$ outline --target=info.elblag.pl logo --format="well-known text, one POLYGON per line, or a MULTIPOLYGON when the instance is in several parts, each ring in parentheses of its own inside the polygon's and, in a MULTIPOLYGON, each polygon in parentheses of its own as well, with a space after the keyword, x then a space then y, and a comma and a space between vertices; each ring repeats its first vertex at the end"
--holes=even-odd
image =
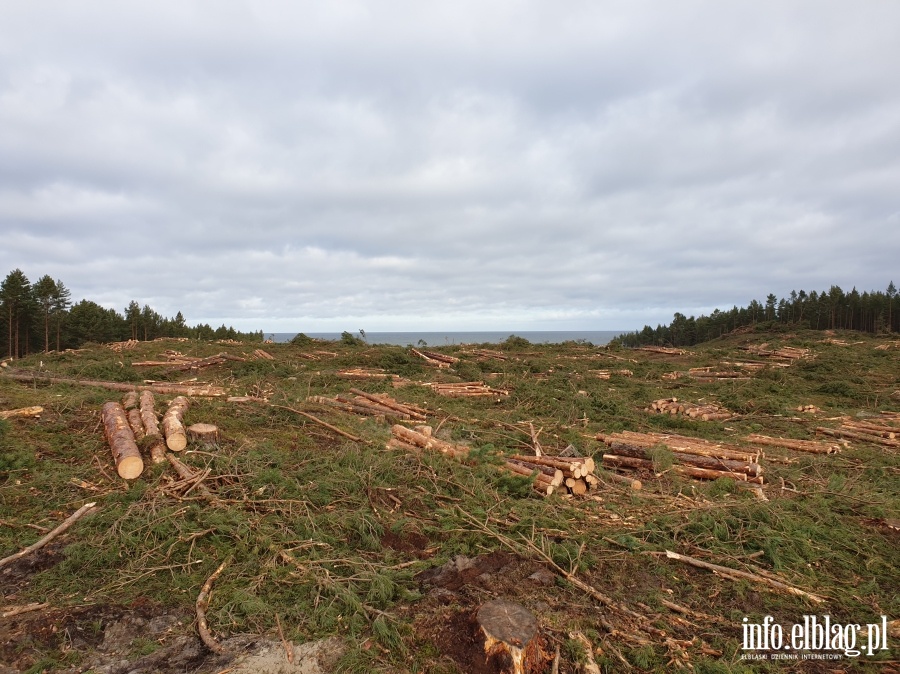
POLYGON ((842 657, 856 657, 862 654, 870 656, 880 651, 887 650, 889 629, 887 616, 881 616, 881 622, 863 625, 854 623, 842 624, 832 622, 831 616, 804 615, 802 622, 793 624, 787 630, 770 616, 765 616, 763 623, 752 623, 745 617, 743 621, 742 647, 744 651, 760 652, 760 659, 838 659, 842 657))

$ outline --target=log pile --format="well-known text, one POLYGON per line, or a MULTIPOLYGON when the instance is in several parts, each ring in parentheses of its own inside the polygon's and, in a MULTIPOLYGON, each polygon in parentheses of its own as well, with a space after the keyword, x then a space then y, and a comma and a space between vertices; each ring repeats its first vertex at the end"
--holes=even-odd
POLYGON ((654 401, 647 407, 646 411, 657 414, 679 415, 704 421, 724 420, 733 418, 734 414, 721 406, 714 404, 701 405, 679 400, 673 397, 654 401))
POLYGON ((642 347, 637 347, 637 350, 667 355, 686 355, 688 352, 684 350, 670 347, 650 346, 644 346, 642 347))
POLYGON ((812 357, 811 349, 786 346, 776 349, 768 349, 766 344, 740 347, 743 349, 757 356, 775 360, 788 361, 792 362, 796 360, 812 357))
POLYGON ((816 428, 816 433, 846 440, 854 440, 893 449, 900 449, 900 440, 896 439, 900 429, 873 421, 845 420, 838 429, 833 429, 821 427, 816 428))
POLYGON ((403 404, 388 396, 371 394, 357 389, 351 389, 353 396, 339 394, 332 398, 321 396, 310 396, 307 400, 314 403, 335 408, 358 415, 390 418, 401 420, 425 421, 428 411, 413 405, 403 404))
POLYGON ((456 459, 466 459, 470 450, 468 446, 451 443, 432 436, 432 430, 430 426, 417 426, 413 430, 399 424, 394 424, 391 429, 392 437, 386 446, 390 449, 402 449, 416 451, 422 449, 435 450, 456 459))
POLYGON ((337 371, 336 376, 340 378, 352 380, 388 380, 399 379, 398 375, 388 373, 386 370, 379 368, 348 368, 337 371))
POLYGON ((457 383, 434 383, 430 384, 431 388, 439 395, 450 397, 493 397, 508 396, 510 392, 504 389, 496 389, 489 386, 482 382, 459 382, 457 383))
POLYGON ((266 351, 262 349, 257 349, 252 353, 251 359, 258 360, 275 360, 275 357, 266 351))
POLYGON ((422 350, 411 348, 411 352, 416 355, 425 360, 427 364, 442 368, 448 368, 459 361, 459 358, 454 357, 431 351, 422 350))
POLYGON ((777 447, 802 452, 820 454, 833 454, 840 452, 840 445, 812 440, 804 440, 773 437, 757 434, 751 434, 746 437, 746 441, 753 444, 758 445, 777 447))
POLYGON ((796 408, 798 412, 805 413, 815 414, 821 412, 821 409, 811 404, 807 404, 805 405, 801 405, 796 408))
POLYGON ((111 343, 106 346, 118 354, 125 350, 129 350, 134 348, 140 343, 136 340, 130 339, 126 341, 111 343))
POLYGON ((596 487, 599 481, 595 473, 595 461, 589 457, 575 457, 515 455, 507 458, 504 470, 525 476, 536 475, 533 487, 541 495, 549 495, 553 493, 566 493, 579 496, 596 487))
POLYGON ((746 380, 750 378, 746 372, 730 370, 715 370, 711 367, 701 367, 691 368, 687 374, 699 382, 708 382, 722 380, 746 380))
POLYGON ((888 342, 880 344, 875 347, 876 350, 881 350, 900 349, 900 341, 895 340, 895 341, 888 342))
POLYGON ((655 472, 655 466, 650 449, 662 445, 668 450, 674 464, 667 471, 698 479, 716 479, 725 477, 744 482, 763 483, 763 469, 759 462, 760 452, 673 434, 645 433, 625 431, 620 433, 597 434, 596 438, 606 444, 611 449, 603 455, 602 466, 611 469, 643 470, 655 472))

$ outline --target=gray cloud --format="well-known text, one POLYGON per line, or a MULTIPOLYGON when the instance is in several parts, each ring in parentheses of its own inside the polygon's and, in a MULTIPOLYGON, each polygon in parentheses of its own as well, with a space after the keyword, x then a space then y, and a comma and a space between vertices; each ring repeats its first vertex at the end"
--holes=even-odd
POLYGON ((524 3, 216 3, 164 2, 142 7, 115 2, 20 3, 0 11, 0 267, 62 278, 75 294, 121 309, 133 298, 166 314, 251 329, 420 329, 629 328, 777 294, 837 285, 879 290, 892 278, 900 243, 900 154, 899 7, 889 2, 850 7, 838 2, 551 3, 537 0, 524 3))

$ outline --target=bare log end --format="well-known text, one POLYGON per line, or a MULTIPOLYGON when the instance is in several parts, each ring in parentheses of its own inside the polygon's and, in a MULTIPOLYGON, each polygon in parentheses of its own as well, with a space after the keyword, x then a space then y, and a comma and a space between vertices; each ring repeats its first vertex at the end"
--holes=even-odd
POLYGON ((477 613, 476 619, 484 637, 484 650, 487 660, 496 662, 499 670, 522 674, 533 669, 532 665, 543 657, 537 637, 539 632, 538 623, 533 614, 520 604, 501 599, 486 602, 477 613))

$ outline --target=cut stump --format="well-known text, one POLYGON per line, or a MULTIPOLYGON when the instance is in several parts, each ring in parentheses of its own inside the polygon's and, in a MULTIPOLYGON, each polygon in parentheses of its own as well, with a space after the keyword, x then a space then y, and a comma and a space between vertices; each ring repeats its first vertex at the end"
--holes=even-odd
POLYGON ((500 671, 515 674, 524 674, 531 669, 530 665, 532 660, 536 661, 542 658, 537 637, 539 630, 537 621, 533 614, 523 606, 517 603, 500 599, 485 603, 477 612, 477 622, 485 638, 484 648, 487 661, 496 663, 500 671))
POLYGON ((195 441, 204 445, 214 445, 218 443, 219 439, 219 431, 216 425, 201 423, 197 423, 187 427, 187 436, 190 440, 195 441))

